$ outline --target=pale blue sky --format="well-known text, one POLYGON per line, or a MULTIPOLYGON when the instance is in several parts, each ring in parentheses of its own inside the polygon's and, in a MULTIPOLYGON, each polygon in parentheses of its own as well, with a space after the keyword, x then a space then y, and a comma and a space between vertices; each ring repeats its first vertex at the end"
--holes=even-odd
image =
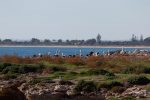
POLYGON ((99 32, 102 36, 102 40, 128 40, 132 34, 137 34, 139 37, 141 33, 145 37, 150 36, 150 0, 0 0, 0 38, 4 39, 5 38, 10 38, 20 40, 27 40, 33 37, 42 39, 46 38, 51 39, 57 39, 61 38, 65 40, 66 39, 86 39, 95 37, 99 32))

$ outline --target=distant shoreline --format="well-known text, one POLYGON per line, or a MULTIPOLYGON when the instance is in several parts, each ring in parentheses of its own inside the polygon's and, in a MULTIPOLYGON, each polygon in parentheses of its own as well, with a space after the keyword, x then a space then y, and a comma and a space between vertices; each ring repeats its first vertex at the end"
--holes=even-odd
POLYGON ((42 45, 32 45, 34 46, 28 45, 0 45, 0 48, 5 47, 19 47, 17 48, 21 47, 25 47, 29 48, 27 47, 31 48, 29 47, 33 48, 31 47, 36 48, 36 47, 39 48, 150 48, 150 46, 114 46, 116 45, 112 46, 114 45, 110 46, 81 46, 67 45, 69 46, 55 45, 50 46, 42 45))

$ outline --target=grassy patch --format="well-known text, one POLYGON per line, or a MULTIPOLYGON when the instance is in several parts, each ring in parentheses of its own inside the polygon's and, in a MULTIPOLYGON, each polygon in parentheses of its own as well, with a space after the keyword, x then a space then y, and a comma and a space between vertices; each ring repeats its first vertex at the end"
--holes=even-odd
POLYGON ((17 78, 18 74, 12 73, 8 73, 4 75, 3 78, 4 79, 6 80, 13 79, 17 78))
POLYGON ((114 74, 108 71, 101 69, 88 69, 90 70, 80 72, 80 75, 86 76, 97 75, 101 75, 112 76, 116 76, 114 74))
POLYGON ((83 80, 79 81, 74 90, 77 92, 81 92, 81 91, 85 92, 89 93, 87 92, 92 92, 97 90, 95 83, 92 81, 86 81, 83 80))
POLYGON ((52 80, 50 77, 40 77, 36 78, 30 81, 29 83, 33 85, 39 83, 44 82, 48 82, 52 80))
POLYGON ((150 74, 150 67, 145 66, 141 65, 137 65, 139 66, 127 67, 123 70, 123 73, 128 74, 142 74, 140 73, 150 74))
POLYGON ((149 83, 150 83, 150 81, 147 77, 143 76, 133 76, 131 77, 127 79, 129 80, 127 80, 130 84, 137 85, 145 85, 149 83))
POLYGON ((25 74, 25 73, 34 72, 41 72, 43 68, 44 67, 37 64, 24 64, 20 65, 16 64, 12 64, 9 66, 4 67, 1 71, 3 74, 12 73, 25 74))
POLYGON ((107 82, 99 83, 98 86, 99 89, 104 88, 105 88, 109 90, 113 88, 114 87, 118 86, 122 86, 124 85, 120 82, 116 81, 111 81, 107 82))

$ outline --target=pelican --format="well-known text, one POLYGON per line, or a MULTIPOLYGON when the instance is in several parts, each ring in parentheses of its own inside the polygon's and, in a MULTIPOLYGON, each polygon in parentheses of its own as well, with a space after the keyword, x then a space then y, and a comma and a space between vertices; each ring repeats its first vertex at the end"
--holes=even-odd
POLYGON ((82 50, 80 48, 80 56, 82 56, 82 50))
POLYGON ((121 49, 120 54, 123 54, 124 52, 124 47, 122 47, 122 51, 121 49))

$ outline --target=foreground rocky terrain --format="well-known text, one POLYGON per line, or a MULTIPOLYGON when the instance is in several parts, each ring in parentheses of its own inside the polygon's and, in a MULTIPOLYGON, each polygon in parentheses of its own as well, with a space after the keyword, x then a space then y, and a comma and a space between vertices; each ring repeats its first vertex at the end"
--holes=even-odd
POLYGON ((10 80, 8 81, 4 81, 0 82, 0 100, 88 100, 105 100, 105 97, 100 94, 102 93, 96 94, 98 93, 91 93, 87 94, 81 93, 82 94, 76 93, 74 91, 75 84, 69 81, 67 81, 57 80, 43 83, 33 84, 35 85, 30 84, 25 81, 15 80, 10 80))
POLYGON ((77 87, 77 82, 73 81, 66 81, 62 79, 57 79, 46 81, 45 81, 38 83, 35 84, 31 83, 32 78, 30 77, 22 79, 21 79, 1 80, 0 85, 0 100, 132 100, 142 98, 146 98, 150 96, 150 91, 149 91, 143 88, 145 87, 143 86, 136 85, 128 87, 126 90, 118 92, 118 93, 114 91, 109 91, 103 88, 100 90, 98 90, 91 92, 82 91, 80 92, 75 91, 76 85, 77 87), (130 96, 135 97, 131 99, 130 96), (113 99, 113 97, 117 98, 119 99, 113 99))

